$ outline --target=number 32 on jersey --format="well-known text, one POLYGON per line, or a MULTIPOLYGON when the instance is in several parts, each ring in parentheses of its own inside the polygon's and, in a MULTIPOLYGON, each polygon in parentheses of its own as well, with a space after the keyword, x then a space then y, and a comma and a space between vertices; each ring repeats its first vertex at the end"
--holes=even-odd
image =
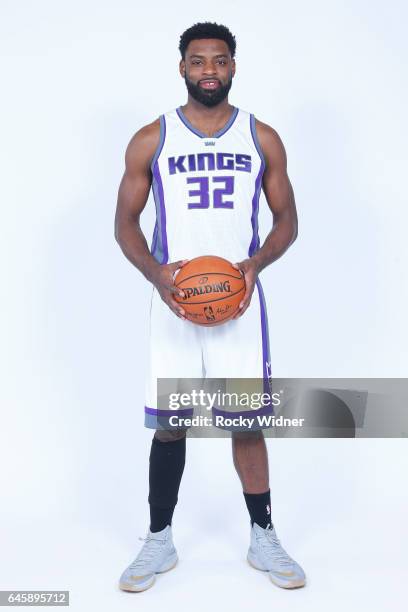
POLYGON ((234 194, 234 176, 206 176, 202 177, 187 177, 187 184, 197 188, 188 190, 189 198, 195 198, 195 201, 188 201, 188 209, 209 208, 210 204, 215 208, 233 208, 233 201, 226 198, 234 194))

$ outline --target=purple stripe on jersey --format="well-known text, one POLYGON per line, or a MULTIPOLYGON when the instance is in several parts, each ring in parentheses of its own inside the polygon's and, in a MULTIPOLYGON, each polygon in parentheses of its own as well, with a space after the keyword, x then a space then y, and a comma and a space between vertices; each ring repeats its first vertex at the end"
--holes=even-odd
POLYGON ((250 114, 250 128, 253 141, 259 155, 261 162, 260 170, 256 179, 254 195, 252 202, 252 211, 251 222, 253 230, 253 235, 249 249, 248 254, 250 257, 257 251, 259 247, 258 224, 259 199, 262 181, 262 176, 266 167, 264 155, 263 154, 257 137, 255 123, 255 118, 253 114, 250 114))
POLYGON ((163 189, 161 185, 161 178, 158 166, 158 159, 163 148, 166 137, 166 126, 165 115, 160 115, 160 139, 151 163, 151 168, 153 175, 153 192, 156 208, 156 221, 154 229, 151 247, 151 253, 159 262, 163 263, 162 259, 168 257, 167 250, 166 217, 164 205, 163 189), (154 170, 157 165, 157 171, 154 170))
POLYGON ((212 138, 218 138, 227 132, 234 122, 238 114, 239 110, 237 107, 233 107, 233 111, 229 119, 223 128, 214 133, 211 137, 205 134, 193 126, 184 114, 180 106, 176 110, 178 116, 185 126, 192 132, 201 138, 211 139, 212 138))
POLYGON ((265 159, 258 139, 256 130, 255 117, 253 114, 250 114, 250 125, 251 133, 255 146, 260 157, 264 164, 265 164, 265 159))
POLYGON ((258 250, 259 246, 258 223, 258 218, 259 200, 261 188, 262 177, 265 167, 264 161, 261 161, 261 165, 255 182, 255 186, 254 195, 252 201, 252 209, 251 222, 253 230, 253 234, 248 253, 250 257, 258 250))
POLYGON ((153 168, 153 178, 156 182, 158 198, 159 202, 156 202, 156 213, 160 220, 160 225, 161 239, 163 254, 161 264, 166 264, 168 260, 168 246, 167 242, 166 221, 166 214, 164 196, 163 186, 159 168, 157 159, 153 168))
POLYGON ((173 410, 167 409, 158 409, 145 406, 145 413, 156 416, 167 416, 169 417, 175 415, 192 415, 194 411, 194 408, 189 408, 173 410))
POLYGON ((234 109, 230 118, 224 127, 220 130, 216 132, 216 133, 212 136, 217 138, 223 135, 231 127, 235 120, 238 114, 239 109, 235 106, 234 109))
POLYGON ((159 143, 157 147, 151 162, 150 166, 152 170, 163 148, 166 136, 166 125, 165 116, 161 114, 160 119, 160 138, 159 143))

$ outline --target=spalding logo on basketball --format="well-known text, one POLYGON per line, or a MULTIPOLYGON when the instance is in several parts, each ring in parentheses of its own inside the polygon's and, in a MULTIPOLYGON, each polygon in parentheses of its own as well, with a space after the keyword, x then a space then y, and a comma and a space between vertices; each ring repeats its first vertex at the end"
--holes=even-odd
POLYGON ((230 262, 223 258, 216 256, 201 256, 191 260, 176 273, 175 280, 175 285, 184 291, 185 298, 175 295, 175 300, 184 307, 187 319, 200 325, 211 326, 226 322, 236 313, 240 302, 245 293, 245 280, 240 271, 234 268, 230 262))

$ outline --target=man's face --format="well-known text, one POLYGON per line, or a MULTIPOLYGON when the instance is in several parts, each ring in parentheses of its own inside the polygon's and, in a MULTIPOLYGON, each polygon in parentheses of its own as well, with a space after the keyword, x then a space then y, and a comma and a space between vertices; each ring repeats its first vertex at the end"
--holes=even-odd
POLYGON ((216 39, 198 39, 190 42, 186 50, 185 59, 180 61, 180 73, 184 78, 188 92, 195 100, 208 107, 214 107, 227 97, 232 84, 232 79, 235 73, 235 60, 231 58, 229 47, 224 41, 216 39))

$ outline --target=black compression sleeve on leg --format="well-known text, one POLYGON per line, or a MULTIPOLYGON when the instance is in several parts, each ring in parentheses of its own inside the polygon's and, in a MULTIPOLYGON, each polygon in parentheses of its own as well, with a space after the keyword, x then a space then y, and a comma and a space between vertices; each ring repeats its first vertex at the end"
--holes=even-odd
POLYGON ((154 437, 152 441, 149 463, 149 494, 148 499, 150 507, 151 524, 150 528, 152 532, 162 531, 171 521, 175 506, 178 500, 178 492, 185 464, 186 444, 186 438, 184 437, 175 441, 163 442, 154 437))

